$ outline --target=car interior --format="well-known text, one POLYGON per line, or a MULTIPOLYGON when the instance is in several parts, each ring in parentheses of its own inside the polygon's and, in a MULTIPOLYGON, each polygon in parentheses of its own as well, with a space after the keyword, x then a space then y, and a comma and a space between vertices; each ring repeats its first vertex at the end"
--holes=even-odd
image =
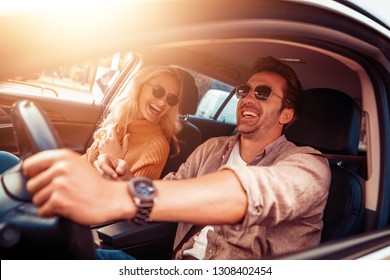
MULTIPOLYGON (((322 65, 320 73, 311 73, 311 79, 302 80, 305 87, 304 109, 296 123, 287 129, 286 134, 289 139, 299 145, 311 145, 326 154, 349 156, 356 156, 348 158, 331 158, 332 181, 328 203, 325 212, 322 241, 348 236, 362 231, 363 215, 362 202, 363 196, 362 175, 367 173, 363 166, 357 164, 359 140, 360 141, 362 113, 358 103, 361 99, 356 76, 351 69, 334 58, 321 53, 277 43, 262 42, 261 44, 243 41, 239 44, 248 50, 261 46, 262 53, 252 51, 258 56, 272 55, 276 57, 285 57, 284 52, 294 58, 299 57, 300 61, 290 63, 300 76, 305 77, 304 66, 312 61, 322 65), (347 88, 346 83, 338 84, 340 79, 331 79, 329 72, 351 78, 347 88), (324 78, 328 79, 320 83, 314 80, 324 78)), ((103 248, 121 249, 140 259, 170 258, 176 225, 172 223, 152 223, 142 226, 129 225, 126 221, 119 221, 111 224, 93 226, 92 230, 96 246, 103 248)), ((192 76, 186 71, 185 94, 181 107, 183 129, 179 137, 181 141, 181 151, 178 155, 170 157, 163 172, 163 175, 176 170, 179 166, 197 146, 211 137, 235 134, 234 124, 219 122, 213 119, 205 119, 194 115, 198 102, 198 89, 192 76)), ((207 52, 209 56, 200 62, 199 70, 220 79, 233 85, 245 82, 245 76, 251 64, 247 62, 247 70, 238 72, 237 68, 227 67, 235 62, 227 59, 234 51, 236 43, 229 44, 221 41, 220 44, 224 43, 224 51, 205 45, 187 46, 183 49, 173 48, 168 50, 158 49, 160 53, 157 58, 172 57, 174 52, 176 59, 160 61, 158 63, 168 62, 173 65, 179 65, 187 69, 195 57, 194 53, 207 52), (219 60, 229 61, 229 65, 225 63, 218 64, 213 56, 217 57, 217 50, 219 60)), ((66 130, 74 126, 61 123, 55 117, 62 118, 59 112, 49 113, 49 116, 54 115, 53 120, 62 135, 70 135, 66 130)), ((146 52, 142 59, 147 63, 156 63, 156 57, 146 52)), ((86 132, 92 134, 93 129, 91 125, 86 132)), ((67 139, 67 144, 80 142, 67 139)), ((84 150, 85 148, 71 147, 75 150, 84 150)), ((255 57, 240 57, 248 60, 255 57)), ((79 140, 87 137, 78 135, 79 140)), ((79 133, 84 129, 78 128, 79 133)))
MULTIPOLYGON (((335 242, 383 227, 386 222, 381 212, 380 181, 385 167, 381 162, 380 125, 378 121, 381 109, 381 97, 374 92, 380 83, 371 61, 365 54, 366 44, 346 34, 318 25, 312 25, 303 21, 298 23, 278 18, 277 5, 269 8, 276 16, 248 20, 237 16, 233 19, 216 22, 181 25, 162 34, 151 33, 149 37, 135 36, 139 41, 130 51, 132 55, 112 86, 107 91, 101 101, 85 102, 44 95, 29 95, 0 88, 0 149, 20 156, 24 153, 15 141, 15 128, 11 120, 17 110, 14 105, 17 100, 29 99, 44 113, 63 146, 83 154, 92 142, 92 134, 107 111, 108 105, 122 92, 134 72, 144 65, 167 64, 181 68, 184 74, 184 96, 180 104, 180 111, 183 128, 180 134, 180 154, 173 149, 161 177, 176 170, 194 149, 211 137, 233 135, 237 133, 235 124, 220 118, 221 113, 234 96, 234 90, 228 90, 226 99, 213 115, 205 117, 197 114, 197 108, 202 97, 214 85, 211 81, 217 81, 231 87, 246 83, 253 63, 259 57, 272 56, 280 59, 294 69, 301 81, 304 91, 300 113, 297 121, 285 130, 286 137, 297 145, 309 145, 322 152, 329 162, 332 176, 330 191, 324 214, 324 226, 320 247, 330 246, 335 242)), ((82 249, 88 253, 78 258, 95 258, 90 248, 120 249, 139 259, 171 259, 176 223, 153 222, 140 226, 130 224, 126 221, 114 221, 108 224, 91 226, 86 233, 85 228, 66 221, 67 232, 72 231, 71 236, 80 235, 79 241, 60 239, 72 253, 59 256, 59 258, 73 258, 81 251, 73 249, 87 243, 92 246, 82 249)), ((22 238, 21 248, 13 257, 23 257, 22 248, 32 240, 22 238)), ((128 53, 132 42, 123 46, 121 51, 128 53)), ((336 14, 333 19, 335 25, 343 19, 336 14)), ((12 208, 7 215, 13 219, 16 209, 12 208)), ((303 9, 295 17, 311 11, 303 9)), ((5 176, 1 175, 1 184, 6 185, 5 176)), ((9 249, 1 248, 1 253, 7 255, 9 249)), ((64 223, 61 219, 54 221, 55 225, 64 223)), ((234 14, 228 6, 226 14, 234 14)), ((328 14, 324 12, 317 15, 321 18, 328 14)), ((210 17, 208 10, 203 17, 210 17)), ((31 236, 31 232, 27 231, 26 236, 31 236)), ((29 209, 29 217, 34 216, 29 209)), ((39 221, 37 228, 43 227, 39 221)))
MULTIPOLYGON (((332 175, 331 187, 324 218, 324 227, 321 242, 349 236, 363 231, 363 179, 360 174, 366 174, 365 165, 360 166, 358 162, 364 162, 364 156, 358 156, 358 149, 360 141, 362 115, 360 107, 352 97, 338 90, 327 88, 313 88, 305 91, 302 101, 302 109, 296 122, 288 128, 285 133, 288 139, 298 145, 307 145, 315 148, 322 152, 324 156, 329 158, 332 175), (330 135, 338 135, 335 137, 327 137, 330 135)), ((129 225, 125 220, 98 229, 97 234, 100 239, 100 245, 104 248, 112 248, 121 249, 138 258, 148 258, 147 245, 133 244, 132 240, 139 240, 148 232, 147 242, 153 241, 153 232, 159 231, 155 241, 163 239, 171 240, 170 245, 156 251, 163 252, 160 257, 170 257, 169 251, 172 247, 175 225, 171 223, 152 223, 141 227, 129 225)), ((203 120, 199 119, 195 126, 197 134, 201 133, 204 142, 204 131, 202 123, 203 120)), ((155 243, 151 249, 152 258, 156 257, 155 243)), ((170 167, 171 160, 178 162, 174 157, 168 160, 167 166, 170 167)), ((228 125, 226 130, 230 130, 232 135, 235 129, 228 125)), ((195 147, 200 144, 197 137, 195 147)))
MULTIPOLYGON (((329 159, 332 172, 332 181, 329 199, 325 212, 323 242, 352 235, 363 231, 364 217, 364 179, 367 179, 366 151, 361 149, 362 129, 362 101, 361 76, 359 66, 351 60, 323 50, 291 42, 272 40, 258 40, 242 38, 233 40, 224 39, 209 41, 201 41, 155 46, 143 49, 141 54, 142 60, 145 64, 160 63, 167 63, 207 75, 233 86, 245 83, 255 58, 270 55, 280 58, 292 67, 301 79, 305 91, 304 106, 308 110, 303 110, 297 122, 286 130, 286 136, 298 145, 309 145, 323 152, 329 159)), ((141 258, 155 257, 156 251, 148 253, 144 248, 138 251, 139 247, 115 242, 116 235, 121 241, 133 239, 125 233, 132 234, 132 227, 123 222, 107 226, 98 230, 98 235, 102 240, 101 245, 110 248, 120 248, 141 258)), ((208 119, 191 114, 185 119, 199 129, 202 143, 211 137, 236 134, 234 124, 218 121, 218 114, 208 119)), ((233 26, 233 33, 239 27, 233 26)), ((227 98, 232 98, 233 90, 227 98)), ((164 252, 162 256, 170 256, 164 252)))

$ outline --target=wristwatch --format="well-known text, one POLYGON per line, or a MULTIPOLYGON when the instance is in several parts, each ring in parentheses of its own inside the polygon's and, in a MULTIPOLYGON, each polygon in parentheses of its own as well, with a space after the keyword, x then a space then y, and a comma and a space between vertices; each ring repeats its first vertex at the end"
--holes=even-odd
POLYGON ((137 208, 136 214, 134 218, 129 220, 129 222, 134 224, 141 225, 149 221, 149 217, 152 209, 154 205, 155 199, 157 195, 157 189, 153 183, 150 179, 141 177, 136 177, 138 178, 133 178, 128 181, 128 190, 137 208))

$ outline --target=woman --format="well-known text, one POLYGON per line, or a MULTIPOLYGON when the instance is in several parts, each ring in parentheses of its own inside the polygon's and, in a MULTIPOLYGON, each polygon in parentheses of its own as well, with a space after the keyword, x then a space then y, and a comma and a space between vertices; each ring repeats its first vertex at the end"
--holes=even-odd
MULTIPOLYGON (((153 179, 159 179, 169 154, 171 142, 178 153, 179 148, 177 135, 181 128, 179 118, 179 103, 182 93, 182 79, 180 70, 167 66, 148 66, 143 68, 135 74, 127 88, 126 94, 122 94, 119 100, 111 105, 109 113, 94 134, 94 142, 87 151, 85 156, 92 165, 99 155, 108 154, 116 158, 125 160, 132 175, 138 177, 147 177, 153 179)), ((121 175, 119 171, 118 174, 112 174, 112 179, 117 179, 121 175)), ((100 166, 95 166, 100 172, 100 166)))

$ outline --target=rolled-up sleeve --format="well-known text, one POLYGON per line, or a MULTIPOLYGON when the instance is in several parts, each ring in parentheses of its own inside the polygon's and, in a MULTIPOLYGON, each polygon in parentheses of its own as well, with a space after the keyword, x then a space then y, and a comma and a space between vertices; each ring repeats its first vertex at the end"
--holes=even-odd
POLYGON ((308 216, 322 214, 326 201, 328 193, 330 181, 330 172, 328 161, 323 157, 311 154, 303 153, 292 153, 270 166, 242 166, 238 165, 226 166, 222 166, 219 170, 228 169, 233 171, 240 181, 243 188, 246 192, 248 204, 247 212, 241 224, 236 227, 249 227, 253 225, 258 225, 273 226, 283 221, 290 220, 304 216, 308 216))

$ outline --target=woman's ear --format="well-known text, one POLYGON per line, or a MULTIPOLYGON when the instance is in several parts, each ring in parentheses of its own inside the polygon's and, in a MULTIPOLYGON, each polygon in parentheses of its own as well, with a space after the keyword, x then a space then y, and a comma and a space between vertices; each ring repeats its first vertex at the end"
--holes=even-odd
POLYGON ((294 110, 291 108, 284 108, 281 113, 280 115, 279 122, 284 125, 289 124, 287 123, 291 122, 294 117, 294 110))

